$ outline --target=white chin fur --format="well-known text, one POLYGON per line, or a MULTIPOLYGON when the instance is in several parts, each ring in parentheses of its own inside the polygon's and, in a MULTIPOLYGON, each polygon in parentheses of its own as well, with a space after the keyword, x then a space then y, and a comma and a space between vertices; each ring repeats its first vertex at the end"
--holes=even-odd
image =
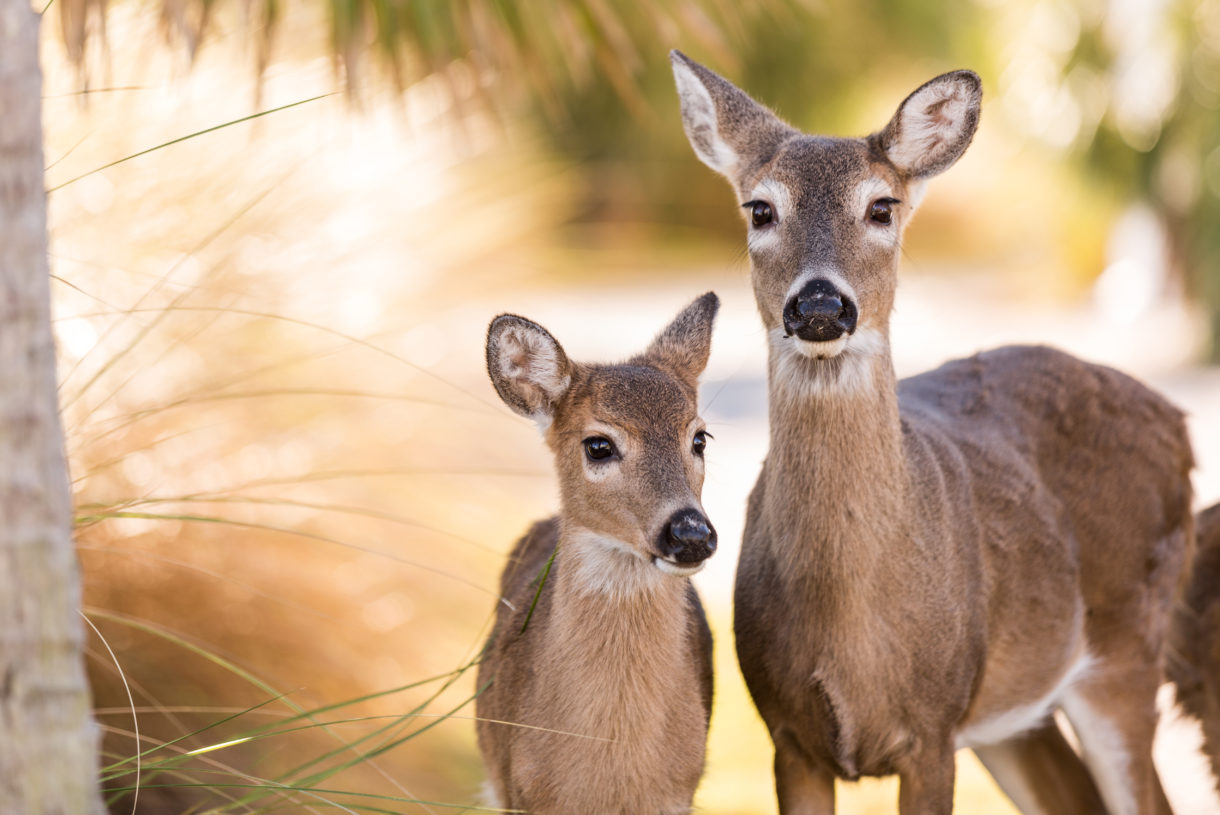
POLYGON ((794 349, 799 353, 811 359, 830 359, 840 354, 846 346, 851 335, 844 335, 837 339, 823 342, 807 341, 795 336, 791 337, 794 349))
POLYGON ((665 573, 681 577, 688 577, 697 573, 703 569, 707 561, 702 561, 696 564, 685 565, 677 563, 660 558, 654 558, 653 562, 659 570, 665 573))

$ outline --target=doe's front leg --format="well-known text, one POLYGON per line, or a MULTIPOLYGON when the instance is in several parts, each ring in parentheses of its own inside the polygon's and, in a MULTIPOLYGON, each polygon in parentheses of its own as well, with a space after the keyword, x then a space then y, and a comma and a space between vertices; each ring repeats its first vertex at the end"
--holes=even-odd
POLYGON ((952 815, 955 778, 955 752, 952 737, 946 737, 936 744, 927 746, 910 757, 908 766, 900 771, 899 808, 900 815, 952 815))
POLYGON ((833 815, 835 806, 834 776, 824 768, 811 763, 799 749, 781 736, 775 739, 775 754, 774 767, 776 790, 780 815, 833 815))

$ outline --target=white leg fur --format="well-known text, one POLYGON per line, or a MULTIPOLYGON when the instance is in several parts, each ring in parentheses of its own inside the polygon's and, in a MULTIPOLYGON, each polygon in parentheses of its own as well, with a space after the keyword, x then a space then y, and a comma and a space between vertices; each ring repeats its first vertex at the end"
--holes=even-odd
POLYGON ((477 798, 484 807, 497 810, 503 810, 505 806, 494 786, 490 780, 485 780, 477 798))
POLYGON ((974 749, 976 755, 998 785, 1023 815, 1053 815, 1038 805, 1035 792, 1019 765, 1015 762, 1008 746, 1003 744, 978 747, 974 749))
POLYGON ((1119 729, 1101 712, 1091 705, 1080 694, 1070 691, 1064 695, 1062 707, 1080 742, 1085 762, 1111 815, 1138 815, 1139 809, 1129 776, 1130 762, 1129 748, 1125 743, 1119 729))

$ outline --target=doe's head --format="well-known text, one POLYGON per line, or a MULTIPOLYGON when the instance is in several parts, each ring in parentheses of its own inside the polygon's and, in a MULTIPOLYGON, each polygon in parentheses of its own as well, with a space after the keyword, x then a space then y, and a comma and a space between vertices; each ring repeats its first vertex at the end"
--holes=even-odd
POLYGON ((681 576, 695 573, 715 550, 718 538, 699 501, 704 477, 704 452, 709 436, 697 410, 697 383, 709 357, 712 326, 720 301, 709 292, 686 307, 642 353, 621 364, 584 364, 570 360, 557 340, 541 326, 517 315, 500 315, 490 323, 487 341, 488 373, 500 397, 516 413, 536 421, 553 453, 561 491, 561 522, 567 531, 584 533, 603 547, 607 556, 621 555, 655 565, 661 571, 681 576))
POLYGON ((828 360, 843 354, 876 354, 885 346, 893 301, 901 237, 929 178, 947 169, 965 152, 978 125, 982 83, 972 71, 957 71, 934 78, 908 96, 885 127, 866 138, 830 138, 802 134, 716 73, 675 51, 671 55, 686 134, 699 159, 732 182, 747 223, 753 285, 761 315, 774 346, 813 360, 828 360))

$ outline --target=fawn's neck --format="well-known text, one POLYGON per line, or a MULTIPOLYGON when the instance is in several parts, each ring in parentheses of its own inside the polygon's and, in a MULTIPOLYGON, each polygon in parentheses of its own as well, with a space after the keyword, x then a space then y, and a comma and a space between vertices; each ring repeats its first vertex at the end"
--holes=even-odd
POLYGON ((658 720, 650 706, 684 690, 684 665, 689 664, 692 645, 687 580, 663 573, 652 564, 625 550, 626 544, 613 542, 584 530, 565 531, 560 538, 546 647, 546 663, 565 675, 556 679, 582 698, 572 711, 587 721, 570 725, 588 733, 598 733, 613 738, 644 726, 649 719, 658 720))

